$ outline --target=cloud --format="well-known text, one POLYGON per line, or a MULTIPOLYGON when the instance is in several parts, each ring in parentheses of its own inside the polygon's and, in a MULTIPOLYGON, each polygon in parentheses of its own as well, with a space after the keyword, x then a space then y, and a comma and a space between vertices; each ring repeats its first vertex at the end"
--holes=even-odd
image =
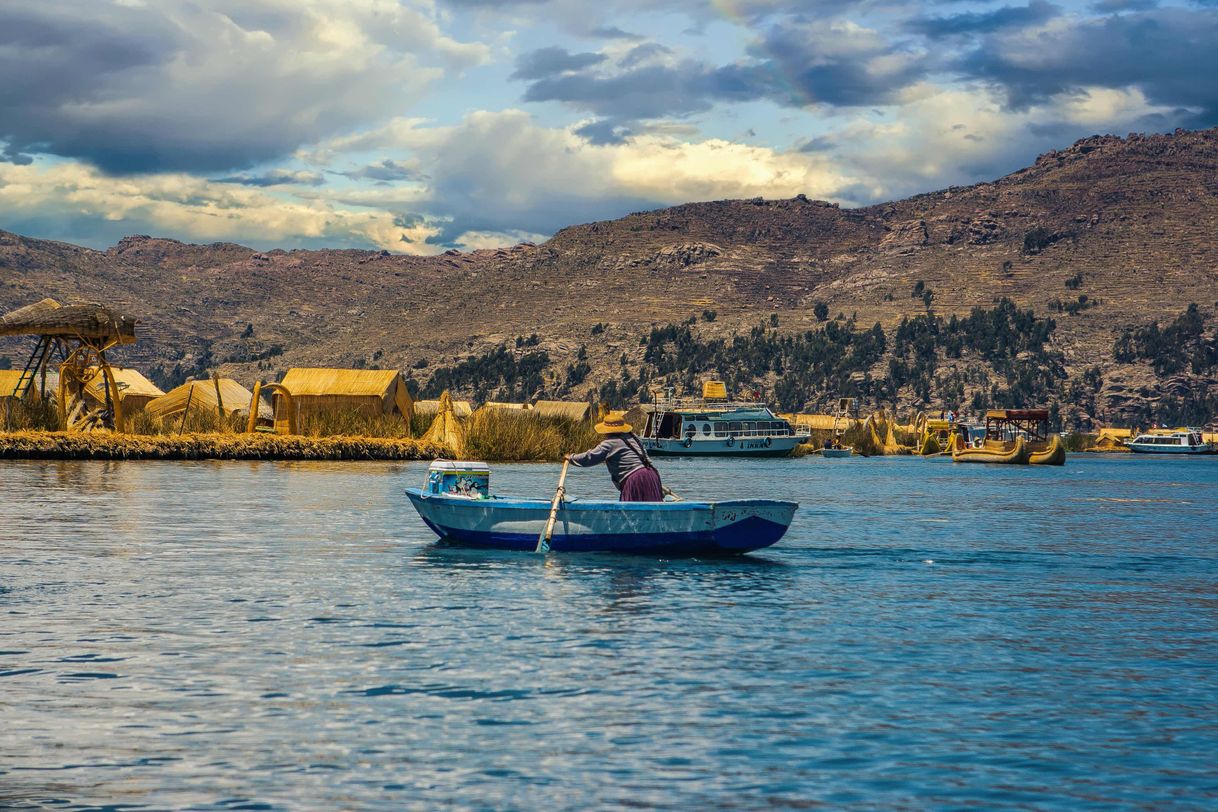
POLYGON ((431 241, 441 246, 459 244, 464 233, 548 234, 571 224, 617 217, 629 212, 689 201, 735 197, 812 195, 830 197, 856 181, 840 174, 829 157, 799 154, 711 139, 690 142, 666 134, 641 134, 618 143, 594 145, 570 128, 543 127, 522 110, 471 113, 458 125, 439 127, 390 123, 381 134, 367 136, 383 144, 395 139, 397 149, 410 151, 428 171, 427 187, 419 190, 417 207, 443 228, 431 241))
POLYGON ((645 39, 641 35, 632 33, 612 25, 601 25, 591 29, 587 32, 589 36, 606 39, 638 40, 645 39))
POLYGON ((1099 13, 1117 13, 1125 11, 1139 11, 1152 9, 1158 7, 1158 0, 1098 0, 1091 4, 1091 9, 1099 13))
POLYGON ((930 189, 988 181, 1028 165, 1035 155, 1097 132, 1159 130, 1169 127, 1174 109, 1151 103, 1140 91, 1092 87, 1063 93, 1017 111, 1006 106, 1001 94, 985 88, 939 90, 904 105, 898 118, 876 122, 861 115, 833 132, 809 141, 803 149, 836 162, 843 174, 856 180, 855 186, 841 192, 852 203, 869 203, 898 199, 930 189))
POLYGON ((235 183, 248 186, 267 187, 290 185, 319 186, 325 184, 325 177, 319 173, 300 170, 273 169, 260 174, 252 175, 245 174, 230 176, 216 179, 216 183, 235 183))
MULTIPOLYGON (((1043 23, 1059 15, 1061 9, 1043 0, 1032 0, 1025 6, 1006 6, 987 12, 967 12, 943 17, 921 17, 907 23, 906 28, 911 31, 935 39, 958 35, 981 34, 1013 28, 1022 28, 1043 23)), ((1117 2, 1129 2, 1129 0, 1117 0, 1117 2)))
POLYGON ((529 80, 540 79, 568 72, 574 72, 605 61, 607 57, 603 54, 593 53, 570 53, 564 48, 554 46, 536 50, 518 57, 516 69, 508 78, 529 80))
POLYGON ((802 108, 820 104, 846 107, 894 104, 928 75, 932 64, 924 51, 905 44, 894 44, 877 31, 844 21, 789 21, 771 26, 752 46, 749 59, 717 66, 677 55, 672 49, 657 43, 640 44, 611 60, 600 58, 581 67, 561 60, 562 72, 534 71, 522 99, 527 102, 556 102, 599 117, 600 121, 584 129, 596 143, 608 143, 640 128, 638 122, 685 117, 711 110, 715 105, 768 100, 782 106, 802 108))
POLYGON ((1151 11, 1084 19, 1059 19, 1033 31, 992 34, 982 39, 975 50, 963 57, 954 67, 966 78, 984 80, 1003 90, 1012 108, 1021 109, 1078 88, 1138 89, 1151 104, 1194 110, 1196 125, 1212 125, 1218 118, 1218 12, 1177 8, 1164 8, 1151 11))
POLYGON ((422 178, 422 174, 416 165, 391 159, 384 160, 352 170, 335 173, 354 180, 364 179, 383 182, 404 181, 418 180, 422 178))
POLYGON ((457 70, 487 58, 485 46, 455 42, 440 32, 424 0, 396 3, 372 0, 208 0, 187 4, 166 0, 120 3, 97 0, 58 0, 54 3, 0 3, 0 140, 8 142, 8 153, 48 153, 87 160, 111 172, 181 170, 222 171, 272 160, 304 145, 359 125, 378 122, 409 107, 447 69, 457 70))
POLYGON ((202 179, 178 172, 116 177, 79 162, 36 163, 29 165, 0 164, 0 208, 5 214, 5 227, 37 235, 53 229, 59 238, 101 247, 131 233, 155 233, 204 242, 236 240, 258 247, 343 245, 386 248, 397 251, 431 251, 423 244, 439 230, 425 221, 398 225, 389 211, 341 207, 321 196, 305 199, 269 194, 260 188, 202 179))

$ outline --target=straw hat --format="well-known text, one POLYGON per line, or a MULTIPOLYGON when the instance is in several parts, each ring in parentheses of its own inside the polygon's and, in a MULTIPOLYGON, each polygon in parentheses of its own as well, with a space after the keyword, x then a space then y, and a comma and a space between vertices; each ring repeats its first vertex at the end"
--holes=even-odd
POLYGON ((607 414, 602 421, 595 425, 594 430, 600 434, 607 434, 626 433, 632 431, 632 426, 625 421, 625 412, 613 411, 607 414))

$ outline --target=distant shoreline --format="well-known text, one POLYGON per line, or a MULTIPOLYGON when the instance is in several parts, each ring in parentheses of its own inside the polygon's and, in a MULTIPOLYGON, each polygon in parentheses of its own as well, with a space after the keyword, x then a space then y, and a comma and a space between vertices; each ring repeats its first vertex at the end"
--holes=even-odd
POLYGON ((316 438, 312 437, 251 434, 121 435, 93 433, 37 432, 0 433, 0 459, 143 460, 293 460, 297 461, 426 460, 453 455, 449 449, 433 443, 410 439, 342 436, 316 438))

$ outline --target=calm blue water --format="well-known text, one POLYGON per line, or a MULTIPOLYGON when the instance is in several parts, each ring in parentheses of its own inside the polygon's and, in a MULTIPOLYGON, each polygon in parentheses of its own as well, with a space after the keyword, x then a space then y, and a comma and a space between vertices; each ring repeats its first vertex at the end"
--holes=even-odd
MULTIPOLYGON (((8 462, 0 466, 0 807, 363 809, 442 806, 479 809, 696 808, 859 808, 1214 809, 1218 801, 1218 460, 1082 456, 1061 469, 970 466, 932 459, 664 462, 666 483, 688 496, 789 496, 804 504, 781 545, 738 561, 671 561, 609 556, 498 554, 438 547, 399 492, 423 479, 423 465, 8 462)), ((499 492, 550 494, 558 466, 495 466, 491 485, 499 492)), ((570 478, 573 494, 610 494, 604 471, 580 471, 570 478)))

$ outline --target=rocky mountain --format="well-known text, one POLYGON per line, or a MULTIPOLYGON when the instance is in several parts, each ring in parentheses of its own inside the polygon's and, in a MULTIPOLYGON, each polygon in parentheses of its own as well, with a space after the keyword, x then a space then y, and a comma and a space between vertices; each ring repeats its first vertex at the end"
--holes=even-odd
MULTIPOLYGON (((878 322, 891 338, 902 320, 922 315, 963 316, 1005 298, 1056 322, 1048 343, 1064 368, 1058 398, 1087 375, 1087 404, 1074 404, 1077 416, 1113 419, 1153 413, 1160 399, 1216 399, 1218 369, 1191 362, 1181 371, 1144 353, 1113 351, 1124 332, 1170 323, 1196 302, 1204 344, 1213 334, 1218 296, 1218 130, 1157 135, 1096 136, 1039 157, 1033 165, 997 180, 854 210, 805 198, 694 203, 564 229, 544 244, 415 258, 374 251, 257 251, 234 244, 193 245, 136 235, 103 252, 0 232, 0 309, 7 310, 49 295, 63 301, 92 300, 117 305, 140 317, 141 339, 124 357, 163 376, 197 374, 212 367, 243 379, 270 378, 294 364, 407 368, 418 381, 504 344, 516 354, 545 350, 551 369, 541 375, 541 386, 582 397, 624 373, 631 382, 656 378, 639 341, 655 326, 695 321, 691 329, 702 342, 746 332, 760 324, 779 335, 798 335, 841 317, 865 330, 878 322), (578 360, 589 372, 572 378, 561 370, 578 360)), ((884 395, 904 406, 944 401, 933 380, 923 387, 903 384, 884 395)), ((24 344, 0 344, 0 354, 20 365, 24 344)), ((965 353, 936 366, 934 374, 978 360, 965 353)), ((888 369, 882 359, 858 373, 881 379, 888 369)), ((967 383, 965 397, 987 385, 979 377, 967 383)), ((773 387, 780 375, 772 371, 758 383, 773 387)), ((833 395, 828 384, 805 402, 833 395)))

